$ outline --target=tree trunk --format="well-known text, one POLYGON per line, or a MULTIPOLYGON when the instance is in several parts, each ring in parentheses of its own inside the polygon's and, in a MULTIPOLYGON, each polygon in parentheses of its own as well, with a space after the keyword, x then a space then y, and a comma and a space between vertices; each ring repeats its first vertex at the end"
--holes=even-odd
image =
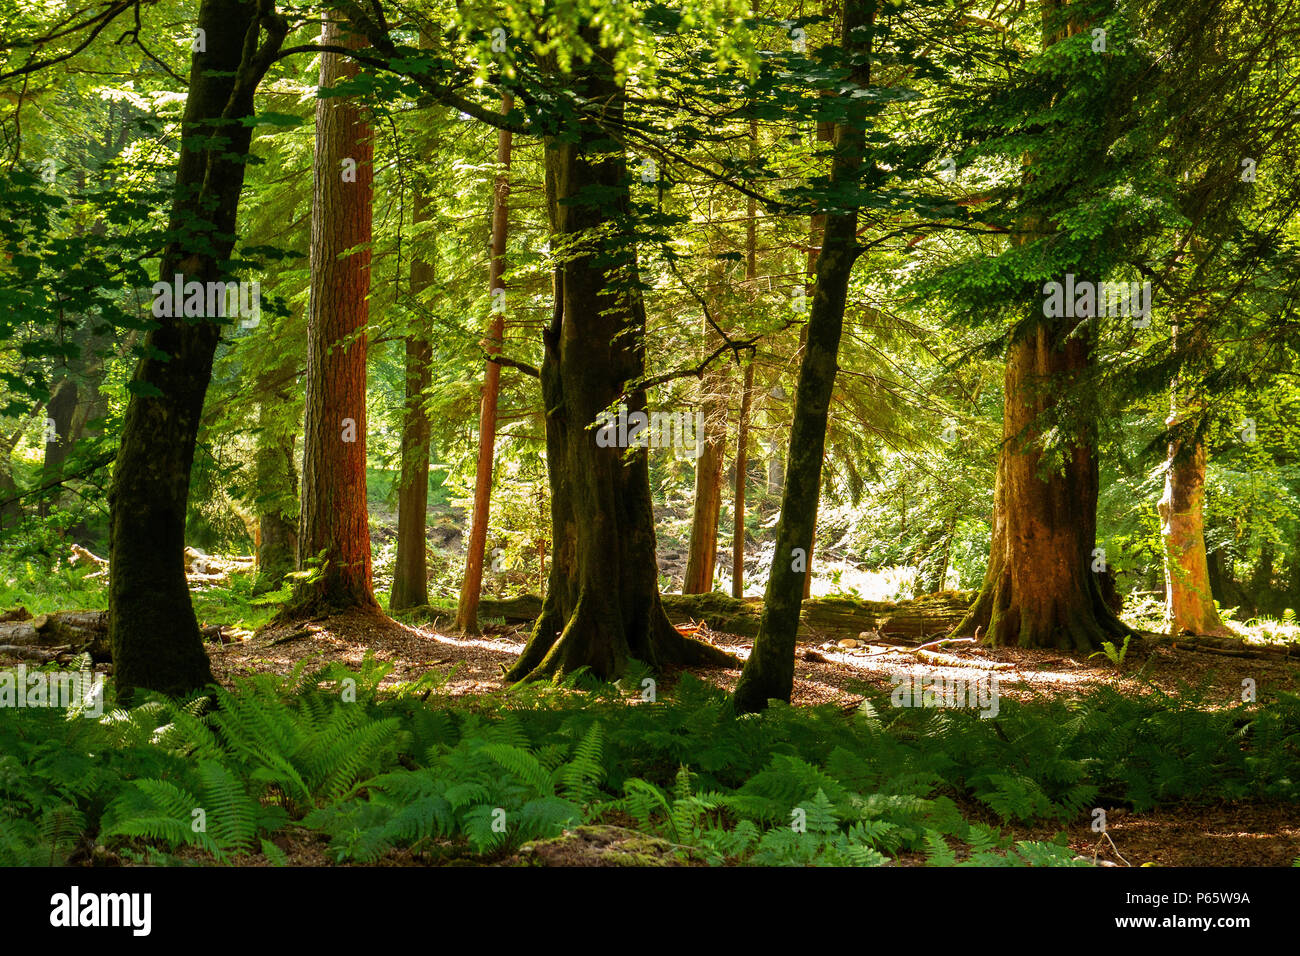
MULTIPOLYGON (((1094 429, 1086 426, 1077 434, 1067 437, 1060 467, 1044 468, 1044 455, 1035 442, 1041 435, 1041 417, 1055 406, 1055 396, 1076 381, 1093 360, 1088 334, 1079 332, 1077 318, 1049 319, 1036 315, 1034 323, 1009 344, 1004 375, 1003 436, 995 485, 994 525, 988 566, 982 588, 969 614, 953 633, 968 634, 983 627, 987 643, 1092 652, 1102 639, 1132 633, 1108 607, 1096 571, 1105 571, 1103 555, 1095 553, 1098 482, 1094 429)), ((1071 21, 1062 34, 1056 15, 1060 0, 1043 0, 1043 48, 1086 28, 1071 21)))
MULTIPOLYGON (((118 694, 128 701, 137 687, 181 695, 211 683, 212 676, 188 592, 183 560, 186 506, 195 441, 221 327, 210 316, 199 322, 181 316, 160 318, 145 339, 145 354, 135 373, 110 492, 110 549, 109 628, 118 694)), ((201 0, 197 25, 206 32, 206 50, 193 53, 182 133, 176 188, 170 218, 171 231, 185 238, 172 241, 161 255, 161 280, 170 283, 177 273, 201 282, 224 280, 220 264, 230 256, 252 127, 241 121, 252 115, 254 90, 277 51, 288 27, 267 0, 257 6, 240 0, 201 0), (260 50, 245 42, 257 17, 268 36, 260 50)))
MULTIPOLYGON (((816 266, 816 283, 797 388, 782 503, 773 562, 767 586, 761 628, 735 692, 734 703, 739 713, 763 710, 771 698, 789 701, 793 688, 795 643, 815 526, 829 408, 833 390, 850 276, 860 249, 856 241, 857 209, 829 214, 816 266)), ((845 0, 842 28, 842 48, 859 59, 850 77, 859 88, 866 88, 870 82, 869 64, 876 9, 876 0, 845 0)), ((850 121, 838 126, 829 182, 844 189, 856 185, 865 149, 864 125, 860 102, 849 97, 850 121)))
POLYGON ((1095 560, 1098 471, 1091 434, 1078 435, 1064 454, 1064 468, 1040 477, 1044 454, 1034 445, 1038 418, 1051 407, 1055 396, 1091 362, 1090 346, 1083 336, 1071 336, 1075 320, 1043 322, 1010 347, 1005 370, 1003 439, 995 487, 994 524, 989 564, 979 597, 955 633, 967 634, 982 627, 990 644, 1095 651, 1100 640, 1130 633, 1107 606, 1092 566, 1095 560))
POLYGON ((737 451, 735 460, 734 491, 734 518, 732 556, 732 596, 738 598, 744 597, 745 555, 745 523, 746 507, 745 503, 748 460, 749 420, 754 373, 753 358, 746 363, 743 380, 738 425, 737 451))
MULTIPOLYGON (((303 584, 289 611, 290 615, 351 607, 377 608, 371 585, 371 552, 366 494, 366 372, 373 166, 371 130, 354 99, 335 96, 317 100, 311 248, 311 281, 309 315, 300 557, 304 563, 323 554, 326 563, 316 579, 303 584)), ((329 53, 321 55, 320 85, 328 88, 356 76, 357 65, 349 59, 329 53)), ((322 43, 364 47, 361 38, 344 34, 339 21, 327 13, 323 23, 322 43)))
MULTIPOLYGON (((1166 589, 1166 622, 1172 634, 1185 632, 1226 636, 1230 633, 1221 620, 1213 598, 1204 538, 1203 517, 1206 464, 1206 447, 1197 435, 1189 439, 1177 439, 1169 443, 1164 494, 1158 506, 1162 524, 1166 589)), ((1166 422, 1170 427, 1176 423, 1177 407, 1166 422)))
MULTIPOLYGON (((696 439, 702 442, 696 462, 694 509, 682 594, 706 593, 712 591, 718 546, 717 539, 722 494, 724 456, 726 444, 726 403, 721 392, 725 386, 725 375, 716 361, 706 371, 701 381, 704 434, 696 439)), ((706 352, 711 353, 722 344, 722 337, 704 319, 706 352)))
MULTIPOLYGON (((48 484, 59 477, 74 442, 73 421, 78 402, 79 390, 74 378, 64 376, 52 391, 47 407, 44 454, 42 469, 42 482, 48 484)), ((56 483, 40 501, 39 514, 43 517, 49 514, 50 508, 58 503, 60 488, 56 483)))
MULTIPOLYGON (((744 368, 737 428, 737 447, 734 469, 732 567, 732 596, 738 598, 744 596, 745 550, 746 482, 747 478, 750 413, 754 374, 754 358, 751 354, 744 368)), ((747 200, 745 276, 748 290, 751 296, 756 293, 757 267, 757 202, 753 196, 747 200)), ((752 119, 750 125, 749 159, 755 161, 758 150, 758 120, 752 119)))
MULTIPOLYGON (((634 658, 656 667, 669 663, 728 664, 734 659, 710 646, 682 637, 666 618, 659 597, 647 450, 600 446, 596 439, 597 415, 624 399, 630 413, 645 410, 645 391, 627 386, 643 376, 645 312, 640 297, 635 247, 623 241, 630 209, 625 158, 595 121, 580 117, 561 136, 549 136, 545 151, 546 190, 553 248, 566 251, 554 274, 555 306, 552 321, 542 333, 545 350, 541 371, 552 516, 552 558, 545 602, 527 646, 507 675, 507 680, 537 679, 588 667, 596 677, 616 678, 634 658)), ((612 73, 613 50, 601 44, 597 30, 585 25, 580 34, 593 48, 592 60, 564 79, 572 91, 616 128, 622 121, 624 91, 612 73)))
MULTIPOLYGON (((480 596, 492 491, 499 388, 500 365, 489 360, 485 366, 485 378, 480 409, 479 444, 472 521, 467 546, 466 565, 458 608, 457 627, 467 633, 478 633, 477 610, 480 596)), ((509 201, 512 135, 507 129, 498 131, 498 174, 495 181, 488 285, 492 303, 492 317, 487 344, 489 354, 498 354, 503 346, 504 325, 503 301, 505 290, 503 282, 509 223, 509 201)), ((513 106, 512 98, 504 96, 501 113, 508 114, 513 106)))
MULTIPOLYGON (((405 340, 405 404, 401 444, 401 472, 398 490, 398 528, 397 549, 389 609, 398 610, 428 604, 427 542, 426 538, 428 495, 430 424, 423 402, 431 383, 432 345, 419 335, 408 335, 405 340)), ((412 293, 416 293, 417 267, 428 267, 417 260, 412 263, 412 293)), ((427 286, 429 280, 421 279, 420 288, 427 286)))
POLYGON ((255 485, 257 494, 254 504, 257 523, 256 559, 257 571, 252 593, 259 594, 279 588, 285 577, 299 565, 298 534, 298 477, 294 459, 295 433, 286 426, 282 410, 292 401, 286 386, 274 384, 285 380, 289 370, 282 368, 265 376, 259 384, 259 393, 264 397, 259 407, 256 441, 255 485))

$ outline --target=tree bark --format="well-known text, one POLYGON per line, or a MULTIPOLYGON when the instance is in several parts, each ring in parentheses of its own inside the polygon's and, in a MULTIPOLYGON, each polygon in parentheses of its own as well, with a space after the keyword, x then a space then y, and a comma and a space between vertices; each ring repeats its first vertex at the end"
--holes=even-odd
MULTIPOLYGON (((457 628, 468 633, 478 633, 477 610, 480 596, 492 491, 499 388, 500 365, 489 360, 485 365, 485 377, 480 408, 479 443, 472 520, 467 546, 466 565, 457 613, 457 628)), ((498 172, 494 186, 491 247, 488 288, 492 303, 492 318, 486 347, 491 355, 499 354, 503 345, 504 323, 503 306, 497 305, 505 291, 503 280, 509 223, 509 202, 512 135, 507 129, 498 131, 498 172)), ((513 106, 512 98, 504 96, 501 113, 508 114, 513 106)))
MULTIPOLYGON (((749 439, 750 413, 754 375, 754 358, 752 352, 743 371, 737 429, 737 448, 734 467, 732 566, 732 596, 738 598, 744 596, 746 489, 749 439)), ((745 273, 747 288, 750 295, 756 294, 757 270, 757 202, 753 196, 747 199, 745 273)), ((749 158, 752 163, 757 157, 759 133, 757 119, 752 119, 750 125, 749 158)))
POLYGON ((732 596, 738 598, 744 597, 745 557, 745 546, 746 484, 748 463, 749 421, 754 372, 752 357, 746 364, 743 379, 738 425, 737 451, 735 460, 734 491, 734 519, 732 553, 732 596))
MULTIPOLYGON (((594 120, 581 116, 545 143, 546 190, 553 248, 561 253, 554 274, 555 307, 552 320, 543 332, 544 356, 541 370, 551 502, 552 558, 545 602, 526 648, 506 675, 508 680, 538 679, 587 667, 599 678, 617 678, 634 658, 656 667, 666 664, 732 664, 730 655, 680 635, 665 616, 659 597, 647 450, 599 446, 596 440, 597 415, 624 399, 630 413, 645 410, 645 391, 627 385, 643 377, 645 313, 640 297, 635 247, 623 240, 630 212, 626 158, 594 120)), ((591 60, 564 79, 574 94, 617 128, 622 120, 625 93, 612 71, 616 51, 601 43, 598 29, 586 24, 579 32, 594 50, 591 60)))
POLYGON ((981 627, 989 644, 1094 651, 1102 639, 1130 633, 1106 604, 1093 564, 1095 559, 1098 470, 1091 434, 1075 436, 1073 446, 1065 450, 1063 470, 1041 475, 1044 453, 1035 446, 1039 419, 1051 407, 1058 392, 1069 385, 1091 361, 1090 345, 1082 335, 1071 336, 1076 320, 1042 322, 1010 347, 1005 368, 1003 441, 995 486, 994 524, 989 564, 979 597, 955 633, 968 634, 981 627))
MULTIPOLYGON (((188 592, 183 560, 186 507, 195 440, 221 326, 210 317, 200 320, 162 317, 144 339, 146 356, 137 366, 110 490, 110 551, 109 626, 118 695, 128 701, 138 687, 180 696, 210 683, 212 675, 188 592)), ((161 279, 170 283, 177 272, 201 282, 224 280, 222 269, 231 252, 252 127, 241 122, 253 113, 253 93, 286 35, 287 23, 275 14, 272 1, 202 0, 196 23, 206 34, 206 50, 192 54, 176 186, 170 218, 172 239, 161 256, 161 279), (247 40, 258 20, 268 35, 259 49, 247 40)))
MULTIPOLYGON (((74 378, 66 376, 60 380, 53 390, 47 405, 46 438, 42 468, 42 483, 49 483, 58 478, 74 444, 73 421, 78 402, 79 390, 74 378)), ((38 510, 42 517, 48 515, 51 507, 57 505, 61 489, 55 484, 51 491, 41 499, 38 510)))
MULTIPOLYGON (((1164 548, 1164 569, 1166 584, 1166 623, 1172 634, 1186 633, 1226 636, 1231 635, 1221 620, 1213 598, 1204 536, 1203 517, 1207 450, 1199 436, 1174 439, 1169 444, 1164 495, 1158 505, 1164 548)), ((1175 406, 1167 422, 1170 427, 1176 425, 1178 412, 1176 398, 1175 406)))
MULTIPOLYGON (((405 340, 405 401, 401 445, 401 471, 398 492, 398 533, 395 566, 389 605, 392 610, 428 605, 427 543, 426 539, 428 494, 430 423, 422 403, 431 384, 432 345, 420 335, 408 335, 405 340)), ((412 294, 417 291, 417 267, 428 267, 418 261, 412 263, 412 294)), ((420 288, 427 286, 428 279, 419 281, 420 288)))
MULTIPOLYGON (((716 361, 706 371, 700 383, 704 434, 696 439, 702 442, 696 462, 694 508, 682 594, 706 593, 712 591, 718 544, 717 539, 724 477, 723 470, 726 441, 726 405, 722 393, 725 386, 725 373, 716 361)), ((711 353, 722 344, 722 338, 705 318, 704 323, 706 354, 711 353)))
MULTIPOLYGON (((989 563, 979 596, 954 633, 968 634, 983 628, 987 643, 1092 652, 1102 639, 1134 633, 1121 623, 1107 604, 1094 564, 1104 571, 1104 557, 1094 554, 1099 475, 1095 447, 1095 429, 1086 426, 1066 439, 1061 468, 1045 469, 1045 457, 1035 440, 1041 436, 1041 418, 1055 406, 1057 393, 1075 383, 1092 362, 1091 343, 1078 318, 1036 318, 1009 346, 1005 365, 1003 435, 996 478, 993 529, 989 563)), ((1084 25, 1069 22, 1063 34, 1057 20, 1058 0, 1042 0, 1043 48, 1084 29, 1084 25)))
POLYGON ((263 399, 259 406, 256 446, 255 480, 257 495, 254 505, 257 523, 256 559, 257 573, 253 588, 254 595, 280 588, 285 576, 299 566, 298 533, 298 477, 294 459, 295 434, 285 425, 283 410, 291 401, 288 389, 272 383, 284 381, 287 369, 282 368, 263 377, 258 390, 263 399))
MULTIPOLYGON (((734 702, 738 712, 755 712, 766 708, 770 699, 789 701, 793 689, 795 641, 815 526, 829 409, 837 368, 837 359, 852 268, 861 250, 856 241, 857 209, 827 214, 824 237, 816 264, 816 281, 796 395, 782 504, 773 562, 767 586, 761 629, 735 691, 734 702)), ((865 149, 865 134, 860 102, 850 97, 850 121, 837 125, 830 179, 832 186, 846 187, 857 182, 865 149)), ((865 61, 871 52, 876 0, 845 0, 841 44, 846 53, 862 55, 851 75, 852 82, 863 89, 870 84, 870 68, 865 61)))
MULTIPOLYGON (((303 563, 323 555, 325 563, 318 576, 304 583, 288 611, 289 615, 353 607, 377 609, 371 586, 371 552, 366 494, 366 372, 373 168, 373 147, 370 126, 352 97, 324 97, 317 101, 311 248, 311 271, 300 550, 303 563)), ((356 63, 337 54, 321 54, 320 85, 328 88, 356 76, 356 63)), ((345 33, 335 16, 325 15, 321 42, 358 48, 366 45, 360 37, 345 33)))

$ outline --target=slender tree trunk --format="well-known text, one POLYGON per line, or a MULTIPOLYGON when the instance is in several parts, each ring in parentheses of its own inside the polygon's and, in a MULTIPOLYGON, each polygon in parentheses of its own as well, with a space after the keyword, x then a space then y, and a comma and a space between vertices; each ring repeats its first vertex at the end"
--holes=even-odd
MULTIPOLYGON (((737 428, 737 449, 735 463, 733 507, 732 578, 732 596, 738 598, 744 597, 746 486, 748 462, 749 422, 754 374, 754 363, 752 353, 744 368, 737 428)), ((757 201, 751 196, 747 203, 746 238, 746 283, 751 295, 756 292, 757 268, 757 201)), ((756 159, 758 143, 758 121, 753 119, 750 126, 750 160, 756 159)))
MULTIPOLYGON (((405 340, 405 405, 402 430, 401 471, 398 490, 398 539, 393 581, 389 607, 394 610, 428 605, 427 530, 430 424, 423 402, 432 382, 431 371, 432 347, 421 335, 408 335, 405 340)), ((417 267, 424 264, 416 262, 412 264, 412 292, 415 292, 417 267)))
MULTIPOLYGON (((468 633, 478 633, 477 612, 480 597, 492 490, 499 387, 500 365, 489 360, 485 365, 485 378, 480 409, 479 444, 472 518, 457 618, 457 628, 468 633)), ((487 344, 488 353, 495 355, 501 351, 504 334, 504 275, 509 223, 509 200, 512 133, 501 129, 498 133, 498 173, 495 181, 488 285, 492 303, 492 317, 487 344)), ((513 106, 512 98, 505 96, 502 103, 502 114, 508 114, 513 106)))
POLYGON ((732 596, 739 598, 744 596, 746 525, 746 487, 748 464, 749 422, 754 373, 752 357, 746 364, 744 372, 738 421, 738 432, 734 482, 734 520, 732 550, 732 596))
MULTIPOLYGON (((795 640, 814 532, 828 418, 851 272, 861 250, 856 241, 857 210, 829 213, 816 266, 816 282, 797 390, 775 553, 767 587, 760 630, 737 687, 733 701, 739 713, 763 710, 771 698, 789 701, 793 688, 795 640)), ((876 11, 876 0, 845 0, 842 27, 842 48, 860 57, 851 79, 861 89, 870 84, 869 58, 876 11)), ((847 188, 857 183, 866 144, 860 105, 850 98, 851 119, 836 129, 836 147, 830 174, 831 185, 847 188)))
MULTIPOLYGON (((42 469, 42 483, 50 482, 58 477, 72 449, 74 441, 73 421, 78 402, 79 391, 76 381, 71 377, 64 377, 56 385, 47 404, 46 439, 42 469)), ((56 486, 40 500, 39 513, 42 517, 48 515, 51 507, 57 505, 60 489, 56 486)))
MULTIPOLYGON (((827 215, 819 212, 810 217, 809 245, 807 256, 805 294, 811 300, 815 293, 817 262, 826 231, 827 215)), ((807 556, 807 571, 804 576, 803 599, 811 598, 812 567, 813 553, 815 546, 816 529, 820 495, 820 483, 814 492, 817 500, 814 510, 812 537, 809 544, 807 556)), ((820 143, 830 143, 834 141, 835 133, 835 126, 832 122, 819 121, 816 130, 816 140, 820 143)), ((808 327, 805 326, 801 333, 800 348, 806 348, 808 327)))
MULTIPOLYGON (((615 678, 636 658, 655 668, 668 663, 735 663, 727 654, 681 636, 665 615, 659 597, 647 450, 604 447, 597 443, 597 415, 625 400, 631 414, 645 409, 645 391, 627 386, 643 376, 645 313, 640 297, 635 248, 619 239, 630 212, 625 159, 595 122, 578 118, 561 137, 548 137, 545 152, 546 187, 553 248, 564 252, 555 270, 555 312, 543 335, 545 350, 541 378, 545 415, 553 533, 549 586, 531 638, 506 679, 538 679, 588 666, 596 677, 615 678)), ((625 93, 613 74, 614 50, 602 45, 596 29, 585 25, 580 34, 593 47, 592 61, 564 79, 568 87, 616 128, 621 123, 625 93)))
POLYGON ((292 401, 288 387, 284 383, 289 370, 281 368, 265 376, 259 384, 260 403, 256 441, 255 477, 257 496, 254 505, 257 522, 256 562, 258 570, 252 593, 260 594, 280 587, 286 575, 299 565, 298 536, 298 477, 294 459, 295 433, 287 427, 282 410, 292 401))
MULTIPOLYGON (((300 545, 302 562, 323 555, 326 564, 315 580, 304 583, 289 610, 289 615, 348 607, 377 608, 371 585, 371 551, 366 494, 366 369, 372 199, 373 149, 370 126, 352 97, 319 98, 316 108, 316 151, 314 171, 302 506, 300 545)), ((320 86, 332 87, 357 75, 356 63, 338 54, 321 55, 320 86)), ((322 43, 364 47, 359 37, 345 34, 338 20, 328 13, 323 24, 322 43)))
MULTIPOLYGON (((188 592, 183 563, 184 535, 190 472, 202 408, 221 328, 212 316, 200 321, 180 316, 160 318, 145 339, 145 357, 137 367, 111 486, 109 628, 118 694, 128 700, 138 687, 181 695, 209 684, 213 679, 188 592)), ((176 188, 170 218, 171 231, 186 238, 174 240, 161 256, 161 281, 171 283, 176 274, 202 282, 223 280, 220 264, 230 256, 252 127, 242 121, 253 114, 253 93, 278 49, 288 27, 269 0, 254 4, 237 0, 202 0, 196 25, 205 31, 205 51, 193 53, 182 131, 176 188), (258 19, 268 36, 260 49, 247 42, 249 30, 258 19)))
MULTIPOLYGON (((715 361, 705 373, 701 381, 704 434, 696 439, 702 442, 696 462, 694 509, 682 594, 698 594, 712 591, 718 546, 717 537, 720 514, 726 441, 726 403, 721 395, 725 385, 725 373, 715 361)), ((704 324, 706 351, 711 354, 722 342, 722 338, 705 319, 704 324)))
MULTIPOLYGON (((428 605, 427 520, 429 466, 431 426, 423 403, 432 381, 432 345, 423 334, 416 332, 405 338, 405 399, 401 451, 401 471, 398 492, 398 538, 390 605, 392 610, 428 605)), ((429 261, 418 256, 411 261, 409 291, 414 302, 434 280, 434 268, 429 261)), ((433 202, 422 192, 416 195, 413 211, 413 224, 427 223, 433 219, 433 202)))

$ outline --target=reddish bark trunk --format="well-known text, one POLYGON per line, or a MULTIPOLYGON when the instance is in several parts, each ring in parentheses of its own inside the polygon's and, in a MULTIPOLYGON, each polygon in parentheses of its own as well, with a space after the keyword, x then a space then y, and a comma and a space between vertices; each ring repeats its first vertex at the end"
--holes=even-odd
MULTIPOLYGON (((481 589, 492 486, 499 389, 500 365, 489 360, 485 365, 485 376, 480 409, 479 444, 472 518, 467 548, 466 565, 458 607, 457 628, 468 633, 478 633, 477 612, 481 589)), ((495 181, 488 286, 492 304, 492 319, 486 344, 488 352, 495 355, 501 351, 504 333, 503 298, 505 290, 503 280, 509 223, 509 200, 512 135, 507 129, 498 132, 498 174, 495 181)), ((502 114, 508 114, 513 106, 512 98, 505 96, 502 103, 502 114)))
MULTIPOLYGON (((366 370, 372 198, 373 150, 370 127, 354 99, 334 96, 317 100, 315 151, 302 508, 301 558, 304 563, 323 553, 327 563, 319 577, 304 586, 298 604, 306 606, 378 608, 371 589, 371 552, 366 495, 366 370)), ((336 54, 321 54, 320 86, 331 87, 356 75, 356 63, 336 54)), ((337 19, 326 15, 321 42, 359 47, 365 42, 343 32, 337 19)))

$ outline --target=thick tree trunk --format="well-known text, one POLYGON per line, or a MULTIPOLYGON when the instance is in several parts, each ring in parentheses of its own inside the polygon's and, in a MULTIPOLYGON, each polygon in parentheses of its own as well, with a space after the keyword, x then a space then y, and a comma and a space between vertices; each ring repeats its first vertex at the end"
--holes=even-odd
MULTIPOLYGON (((160 318, 145 339, 146 356, 137 367, 111 485, 109 623, 118 694, 128 700, 137 687, 181 695, 211 683, 212 675, 188 592, 183 560, 186 507, 195 440, 221 326, 210 316, 200 321, 178 316, 160 318)), ((187 238, 173 241, 162 254, 161 280, 169 283, 177 273, 201 282, 224 280, 219 265, 231 252, 252 127, 241 122, 253 113, 253 92, 283 39, 287 24, 275 15, 270 0, 255 5, 239 0, 202 0, 196 25, 205 31, 207 49, 193 54, 183 126, 176 188, 170 220, 172 232, 187 238), (258 50, 246 44, 247 35, 258 16, 269 37, 258 50)))
MULTIPOLYGON (((827 425, 851 272, 860 250, 856 242, 857 210, 828 214, 816 269, 816 281, 797 389, 775 553, 767 587, 761 629, 735 691, 734 704, 740 713, 764 710, 770 698, 789 701, 793 688, 795 643, 815 526, 827 425)), ((870 69, 865 60, 870 55, 876 0, 845 0, 841 44, 846 52, 862 56, 851 77, 855 85, 864 88, 870 84, 870 69)), ((845 189, 857 182, 866 142, 860 105, 850 97, 850 121, 837 127, 830 182, 845 189)))
MULTIPOLYGON (((1187 440, 1171 441, 1168 447, 1164 496, 1158 506, 1162 524, 1166 589, 1166 622, 1172 634, 1185 632, 1226 636, 1230 633, 1221 620, 1213 598, 1204 538, 1203 517, 1206 464, 1206 448, 1198 436, 1187 440)), ((1176 420, 1172 414, 1167 424, 1173 426, 1176 420)))
POLYGON ((968 634, 981 627, 989 643, 1093 651, 1103 639, 1130 633, 1107 606, 1094 570, 1098 471, 1091 435, 1080 435, 1065 452, 1063 469, 1042 476, 1043 454, 1035 445, 1041 415, 1091 361, 1089 344, 1082 335, 1071 336, 1072 324, 1044 321, 1010 347, 1005 370, 1003 439, 995 488, 994 526, 989 564, 979 597, 955 633, 968 634))
MULTIPOLYGON (((715 361, 705 373, 701 382, 701 402, 705 433, 696 439, 703 442, 696 463, 694 506, 687 561, 682 594, 694 594, 712 592, 718 546, 717 537, 720 514, 726 440, 726 404, 722 392, 725 386, 725 373, 715 361)), ((706 353, 712 353, 722 342, 721 337, 705 319, 706 353)))
MULTIPOLYGON (((500 365, 489 360, 485 366, 485 377, 480 408, 479 443, 472 520, 467 546, 466 565, 458 608, 457 627, 466 633, 478 633, 477 609, 480 596, 492 491, 499 388, 500 365)), ((503 282, 509 223, 509 200, 512 135, 507 129, 498 132, 498 173, 494 186, 491 247, 488 285, 492 303, 492 316, 487 345, 489 353, 495 355, 501 351, 504 334, 504 306, 498 304, 505 291, 503 282)), ((513 106, 512 98, 505 96, 502 103, 502 114, 508 114, 513 106)))
MULTIPOLYGON (((1088 427, 1067 438, 1060 466, 1045 467, 1044 455, 1036 443, 1042 428, 1041 417, 1055 406, 1055 396, 1078 380, 1093 360, 1087 330, 1080 332, 1078 318, 1048 319, 1036 315, 1036 322, 1009 345, 1005 368, 1003 436, 995 485, 995 507, 989 563, 981 590, 968 616, 953 633, 969 634, 983 627, 988 643, 1092 652, 1103 639, 1132 633, 1108 607, 1097 571, 1104 571, 1104 556, 1095 553, 1098 480, 1094 430, 1088 427)), ((1043 48, 1087 28, 1080 22, 1058 22, 1059 0, 1042 0, 1043 48)))
MULTIPOLYGON (((303 563, 323 554, 326 564, 315 580, 304 584, 288 612, 294 615, 318 609, 377 608, 371 585, 371 552, 366 494, 366 371, 373 167, 372 133, 358 103, 348 97, 327 97, 317 101, 311 251, 311 272, 300 551, 303 563)), ((356 75, 355 62, 329 53, 321 55, 320 86, 329 88, 356 75)), ((338 20, 327 14, 322 31, 322 43, 364 46, 360 38, 345 34, 338 20)))
MULTIPOLYGON (((645 410, 644 390, 623 391, 643 375, 645 314, 640 298, 635 248, 620 238, 628 227, 629 203, 625 158, 593 120, 579 119, 560 137, 549 137, 545 151, 546 187, 553 248, 567 251, 555 271, 555 312, 543 335, 545 353, 541 370, 552 515, 552 560, 545 602, 528 644, 507 675, 508 680, 537 679, 588 667, 599 678, 616 678, 634 658, 656 667, 669 663, 726 664, 735 662, 720 650, 682 637, 666 618, 659 597, 647 450, 600 446, 597 442, 597 415, 625 399, 630 413, 645 410)), ((612 73, 614 51, 600 44, 596 29, 584 27, 581 35, 595 49, 590 63, 565 80, 573 91, 617 128, 621 122, 625 94, 612 73)))

